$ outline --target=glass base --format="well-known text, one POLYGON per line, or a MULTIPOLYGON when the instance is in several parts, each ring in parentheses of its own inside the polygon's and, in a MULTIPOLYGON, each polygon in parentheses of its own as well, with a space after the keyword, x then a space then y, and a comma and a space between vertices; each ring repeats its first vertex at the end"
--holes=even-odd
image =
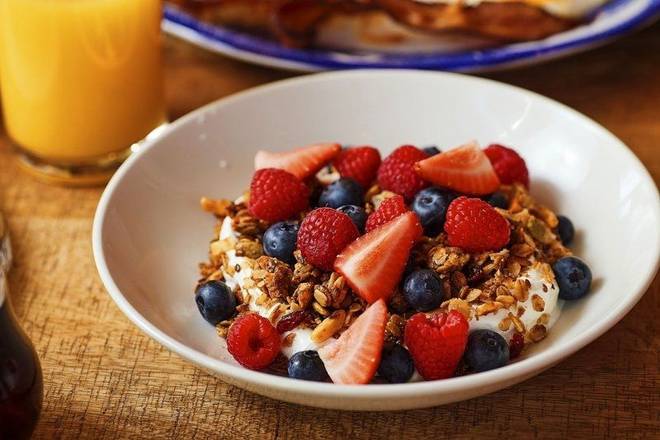
POLYGON ((107 154, 84 162, 71 163, 50 161, 36 156, 21 147, 14 142, 13 146, 17 154, 19 166, 33 176, 46 183, 68 186, 99 186, 107 183, 119 166, 134 152, 138 149, 145 140, 150 140, 161 134, 167 123, 163 123, 150 132, 144 139, 130 146, 124 150, 107 154))
POLYGON ((105 184, 112 176, 116 170, 131 153, 132 149, 131 147, 119 152, 109 154, 84 164, 72 164, 51 162, 36 157, 20 147, 15 145, 14 147, 17 154, 18 162, 21 168, 40 180, 50 184, 56 184, 70 186, 93 186, 105 184))

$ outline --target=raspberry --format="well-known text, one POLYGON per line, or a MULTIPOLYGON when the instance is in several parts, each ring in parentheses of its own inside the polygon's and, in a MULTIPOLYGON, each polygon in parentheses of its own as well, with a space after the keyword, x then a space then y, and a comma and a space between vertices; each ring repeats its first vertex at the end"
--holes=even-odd
POLYGON ((366 223, 366 232, 369 232, 376 228, 385 224, 402 214, 406 213, 408 209, 402 196, 397 194, 384 200, 380 205, 377 210, 370 215, 369 216, 366 223))
POLYGON ((259 370, 264 368, 271 364, 280 352, 281 344, 280 335, 268 319, 254 313, 250 313, 237 318, 229 329, 227 336, 227 345, 229 353, 242 365, 247 368, 255 370, 259 370))
POLYGON ((428 316, 423 313, 417 313, 408 320, 405 328, 404 339, 412 357, 416 368, 421 375, 427 380, 444 379, 453 375, 464 352, 468 336, 469 324, 463 315, 456 311, 452 311, 447 314, 441 313, 428 316))
POLYGON ((511 184, 515 182, 522 183, 525 187, 529 187, 529 174, 524 159, 513 149, 497 144, 492 144, 484 150, 490 161, 499 179, 502 184, 511 184))
POLYGON ((280 169, 266 168, 255 172, 250 187, 249 210, 252 215, 262 220, 274 222, 291 218, 308 207, 309 190, 306 185, 289 172, 280 169))
POLYGON ((305 260, 309 263, 321 269, 331 271, 336 257, 344 248, 358 237, 359 233, 355 225, 348 215, 330 208, 319 208, 312 211, 303 219, 298 233, 297 246, 305 260))
POLYGON ((415 163, 428 158, 427 154, 413 146, 409 145, 405 145, 398 148, 383 160, 378 171, 378 182, 382 189, 392 191, 401 195, 407 200, 411 200, 417 192, 424 188, 428 185, 416 172, 414 168, 415 163))
POLYGON ((486 202, 480 199, 462 196, 454 200, 448 207, 444 229, 447 235, 449 245, 459 247, 468 252, 481 252, 489 250, 499 250, 509 242, 510 230, 507 220, 486 202))
POLYGON ((364 190, 367 190, 375 180, 381 160, 379 151, 373 147, 367 146, 344 149, 334 161, 334 166, 343 178, 351 178, 356 181, 362 186, 364 190))

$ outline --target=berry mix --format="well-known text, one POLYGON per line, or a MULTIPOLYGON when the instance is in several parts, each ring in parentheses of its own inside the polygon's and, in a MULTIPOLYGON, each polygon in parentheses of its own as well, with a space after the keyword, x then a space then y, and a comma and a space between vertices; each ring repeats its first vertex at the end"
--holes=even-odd
POLYGON ((589 292, 592 277, 589 267, 567 249, 575 233, 571 221, 538 203, 528 194, 529 176, 525 162, 513 149, 495 144, 482 149, 474 142, 441 153, 436 147, 401 146, 382 160, 378 149, 368 146, 342 148, 339 144, 317 144, 282 153, 260 151, 255 158, 255 171, 248 192, 235 201, 202 198, 202 207, 219 219, 207 262, 200 264, 201 277, 194 296, 200 313, 226 339, 228 351, 242 366, 306 380, 351 384, 440 379, 502 367, 531 344, 542 341, 558 316, 562 300, 577 300, 589 292))

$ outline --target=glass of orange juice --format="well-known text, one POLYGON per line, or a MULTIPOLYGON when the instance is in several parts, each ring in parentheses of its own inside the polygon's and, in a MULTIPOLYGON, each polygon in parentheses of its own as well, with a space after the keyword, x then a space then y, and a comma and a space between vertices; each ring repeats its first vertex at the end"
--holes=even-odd
POLYGON ((164 100, 160 40, 161 0, 0 0, 0 91, 6 129, 18 152, 21 164, 38 175, 52 182, 75 184, 94 184, 106 181, 139 141, 166 122, 164 100))

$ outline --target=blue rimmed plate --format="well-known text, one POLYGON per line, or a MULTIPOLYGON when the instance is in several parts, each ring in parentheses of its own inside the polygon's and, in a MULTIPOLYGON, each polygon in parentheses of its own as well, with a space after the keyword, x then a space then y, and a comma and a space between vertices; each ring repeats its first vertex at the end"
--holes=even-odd
POLYGON ((474 42, 459 41, 455 39, 443 42, 442 49, 429 49, 428 43, 410 42, 407 47, 400 48, 395 52, 386 52, 374 50, 357 50, 343 51, 316 49, 299 49, 282 46, 275 41, 205 23, 166 4, 163 25, 165 31, 212 51, 257 64, 297 71, 313 71, 350 68, 409 68, 472 72, 495 70, 538 63, 594 48, 652 22, 660 16, 660 0, 614 0, 603 6, 589 23, 539 41, 510 44, 487 48, 474 48, 474 42))

